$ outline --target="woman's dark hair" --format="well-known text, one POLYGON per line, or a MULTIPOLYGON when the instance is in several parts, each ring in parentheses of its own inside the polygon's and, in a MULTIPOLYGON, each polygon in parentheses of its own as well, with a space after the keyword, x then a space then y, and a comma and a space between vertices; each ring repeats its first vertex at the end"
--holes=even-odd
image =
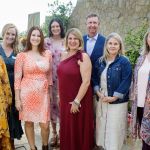
POLYGON ((50 22, 48 28, 49 33, 49 37, 52 37, 53 35, 51 31, 51 26, 53 22, 57 22, 59 25, 61 30, 60 34, 61 38, 64 38, 65 36, 64 28, 63 24, 61 20, 57 18, 53 18, 50 22))
POLYGON ((42 31, 38 26, 34 26, 30 28, 28 32, 27 37, 26 43, 25 52, 32 50, 32 46, 30 41, 31 35, 34 30, 38 30, 40 32, 40 36, 41 40, 39 45, 38 46, 38 50, 40 53, 41 54, 45 51, 44 46, 44 36, 42 31))

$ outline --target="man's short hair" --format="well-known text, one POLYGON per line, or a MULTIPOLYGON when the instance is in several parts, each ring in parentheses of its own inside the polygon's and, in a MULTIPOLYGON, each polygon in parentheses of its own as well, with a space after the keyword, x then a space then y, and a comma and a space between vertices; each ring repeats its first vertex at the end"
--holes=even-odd
POLYGON ((91 13, 87 15, 86 20, 89 18, 93 17, 97 17, 100 22, 99 16, 98 15, 94 13, 91 13))

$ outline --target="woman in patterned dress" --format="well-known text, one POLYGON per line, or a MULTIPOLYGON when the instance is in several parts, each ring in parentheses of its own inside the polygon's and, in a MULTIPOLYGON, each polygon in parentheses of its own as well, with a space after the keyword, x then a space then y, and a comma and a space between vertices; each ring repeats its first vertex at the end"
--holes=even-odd
POLYGON ((132 101, 132 114, 133 118, 132 127, 132 133, 134 138, 137 138, 139 132, 142 139, 142 150, 150 150, 150 28, 145 35, 144 42, 144 47, 142 53, 139 57, 136 64, 134 71, 134 75, 130 93, 131 97, 130 98, 132 101))
POLYGON ((58 101, 59 101, 57 81, 57 68, 60 61, 61 52, 64 50, 64 35, 65 37, 63 25, 61 21, 57 18, 55 18, 51 20, 49 24, 49 37, 47 38, 45 38, 45 49, 47 49, 51 51, 53 59, 52 72, 53 83, 52 90, 52 97, 50 110, 51 112, 51 117, 52 133, 53 133, 52 137, 50 141, 50 145, 53 146, 59 146, 59 137, 57 133, 56 126, 56 124, 59 120, 59 110, 58 101))
POLYGON ((50 65, 51 65, 52 58, 50 52, 46 50, 44 50, 44 37, 42 31, 39 27, 32 27, 29 31, 27 37, 27 42, 25 51, 18 54, 16 59, 15 66, 15 86, 16 98, 15 96, 16 103, 16 107, 19 111, 19 119, 25 121, 25 131, 31 150, 33 150, 37 149, 35 145, 34 128, 34 123, 39 123, 41 129, 42 145, 42 150, 48 150, 49 129, 50 113, 50 101, 52 80, 51 69, 50 65))
POLYGON ((7 109, 8 111, 10 104, 11 106, 12 100, 11 90, 10 88, 9 81, 6 68, 5 64, 0 56, 0 150, 12 150, 11 146, 9 130, 7 116, 7 109))
POLYGON ((21 122, 19 119, 19 112, 16 110, 15 105, 15 100, 14 83, 14 66, 16 55, 18 52, 18 32, 16 26, 13 24, 9 23, 4 26, 2 30, 2 34, 3 40, 1 45, 0 46, 0 54, 2 57, 6 65, 7 70, 10 84, 12 95, 12 102, 10 111, 8 113, 8 120, 10 136, 11 138, 12 148, 15 149, 14 146, 14 140, 15 138, 20 139, 22 136, 23 132, 21 124, 21 122))

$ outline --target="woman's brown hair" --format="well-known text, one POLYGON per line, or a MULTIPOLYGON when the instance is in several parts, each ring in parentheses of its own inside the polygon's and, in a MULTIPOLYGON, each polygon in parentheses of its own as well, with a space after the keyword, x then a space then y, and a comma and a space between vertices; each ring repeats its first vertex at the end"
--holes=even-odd
POLYGON ((31 35, 34 30, 38 30, 40 32, 40 36, 41 40, 39 45, 38 46, 38 50, 41 55, 45 50, 44 47, 44 36, 42 31, 38 26, 34 26, 30 28, 27 35, 27 39, 26 43, 25 52, 32 50, 32 45, 30 41, 31 35))

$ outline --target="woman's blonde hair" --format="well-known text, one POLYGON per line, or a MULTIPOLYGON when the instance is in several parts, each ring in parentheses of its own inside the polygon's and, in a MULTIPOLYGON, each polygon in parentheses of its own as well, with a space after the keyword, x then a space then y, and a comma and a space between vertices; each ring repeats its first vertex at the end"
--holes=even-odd
POLYGON ((150 51, 150 44, 149 46, 147 40, 149 33, 150 35, 150 27, 145 34, 143 41, 143 48, 141 54, 144 55, 148 54, 150 51))
POLYGON ((79 41, 80 45, 79 43, 79 49, 77 50, 83 50, 83 39, 82 34, 79 29, 75 28, 72 28, 68 30, 66 34, 65 41, 66 50, 69 51, 70 50, 68 46, 68 38, 69 34, 73 34, 79 41))
POLYGON ((15 40, 13 44, 12 45, 13 50, 16 55, 18 52, 18 31, 15 25, 11 23, 9 23, 5 25, 2 30, 2 37, 4 37, 5 33, 9 30, 7 29, 14 28, 15 28, 16 32, 15 40))
POLYGON ((119 43, 120 45, 120 49, 118 53, 120 55, 124 55, 124 46, 123 41, 121 37, 118 33, 112 32, 114 33, 109 34, 106 38, 106 40, 104 46, 104 50, 103 57, 101 58, 106 59, 108 59, 106 58, 110 55, 109 54, 107 47, 108 41, 112 38, 116 39, 119 43))

